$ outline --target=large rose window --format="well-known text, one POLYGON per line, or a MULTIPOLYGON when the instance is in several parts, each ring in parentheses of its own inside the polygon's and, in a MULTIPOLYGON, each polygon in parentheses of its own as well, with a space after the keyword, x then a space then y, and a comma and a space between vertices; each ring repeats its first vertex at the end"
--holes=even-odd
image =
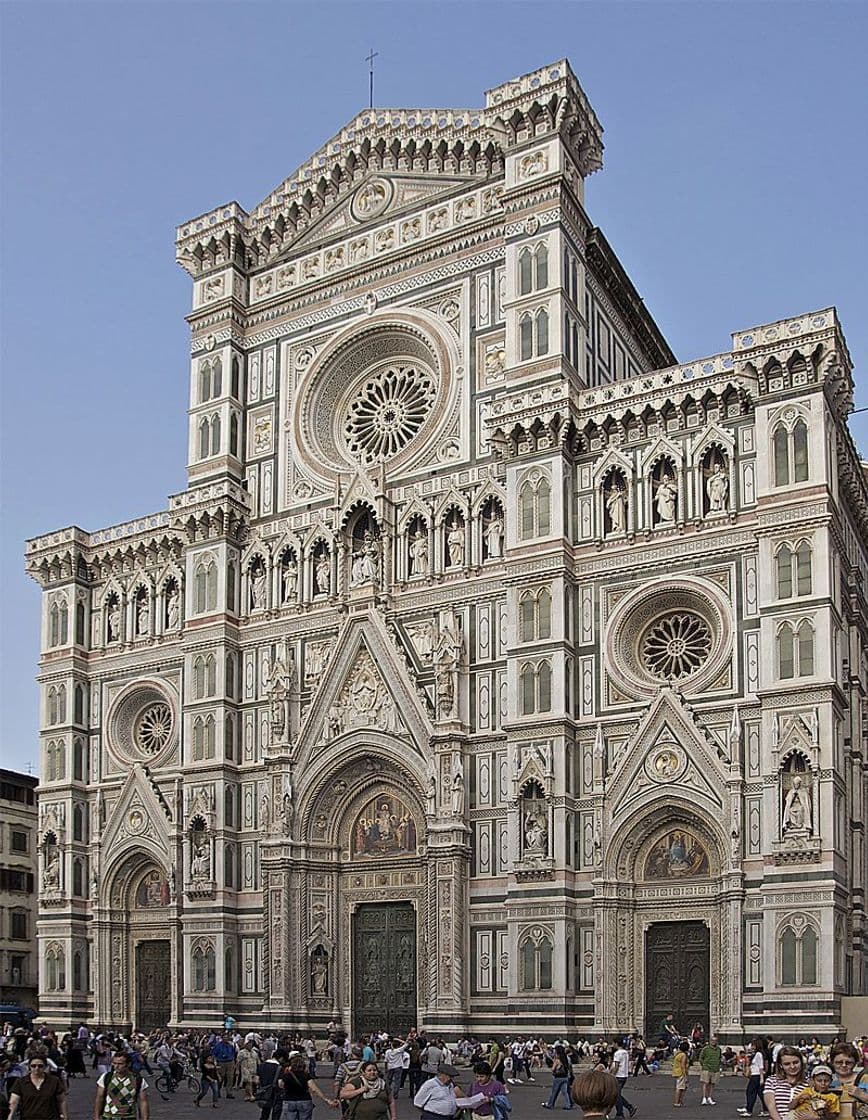
POLYGON ((656 620, 645 632, 641 641, 641 657, 645 666, 654 676, 668 680, 684 678, 697 671, 707 660, 712 644, 712 636, 708 624, 698 615, 688 612, 672 612, 656 620))
POLYGON ((642 585, 617 599, 606 622, 606 669, 617 694, 636 699, 653 696, 663 684, 671 683, 686 693, 727 687, 728 675, 726 667, 732 651, 732 607, 720 589, 708 581, 685 577, 677 577, 642 585))
POLYGON ((412 365, 398 366, 389 365, 366 380, 356 398, 351 401, 344 422, 344 437, 350 453, 366 462, 380 461, 390 458, 404 448, 420 430, 430 411, 436 392, 434 381, 430 374, 412 365))
POLYGON ((178 733, 175 704, 162 682, 141 681, 125 689, 111 704, 107 718, 109 744, 114 753, 126 762, 145 762, 149 764, 177 745, 178 733))
POLYGON ((171 739, 174 721, 171 707, 166 703, 158 702, 150 705, 143 710, 135 720, 133 735, 136 746, 145 753, 152 756, 158 754, 168 744, 171 739))

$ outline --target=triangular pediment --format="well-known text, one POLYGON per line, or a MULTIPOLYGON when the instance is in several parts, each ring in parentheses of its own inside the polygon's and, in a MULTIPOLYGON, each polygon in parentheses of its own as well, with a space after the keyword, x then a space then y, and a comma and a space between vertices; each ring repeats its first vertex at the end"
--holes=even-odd
MULTIPOLYGON (((478 185, 479 179, 473 176, 418 174, 388 174, 378 171, 366 176, 326 207, 320 218, 291 241, 288 252, 284 252, 278 260, 294 255, 299 251, 364 230, 382 221, 416 209, 440 196, 456 192, 466 185, 478 185)), ((412 237, 412 231, 407 231, 408 237, 412 237)))
POLYGON ((376 611, 351 618, 338 636, 314 699, 307 712, 299 734, 298 757, 302 766, 332 744, 339 743, 344 737, 363 730, 375 730, 404 740, 407 748, 423 756, 432 730, 430 712, 411 675, 407 654, 396 645, 398 639, 390 635, 376 611))
POLYGON ((115 854, 128 847, 136 847, 149 842, 154 845, 169 859, 169 841, 170 811, 149 776, 144 766, 136 762, 130 770, 119 795, 110 812, 101 837, 101 848, 103 852, 115 854))
POLYGON ((663 689, 653 701, 628 745, 618 757, 610 791, 615 818, 654 798, 665 800, 674 794, 685 795, 716 809, 722 807, 727 771, 720 748, 702 728, 681 695, 670 689, 663 689))

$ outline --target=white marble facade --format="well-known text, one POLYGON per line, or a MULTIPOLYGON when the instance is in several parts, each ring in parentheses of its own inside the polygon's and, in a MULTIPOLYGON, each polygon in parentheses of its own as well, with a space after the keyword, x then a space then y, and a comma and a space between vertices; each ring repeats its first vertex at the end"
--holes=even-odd
POLYGON ((159 514, 90 534, 73 527, 27 542, 27 568, 43 589, 40 831, 42 1012, 51 1021, 140 1022, 142 969, 166 967, 166 1017, 176 1024, 209 1023, 230 1010, 241 1022, 320 1027, 335 1016, 356 1023, 352 922, 364 903, 409 902, 414 912, 416 1018, 446 1032, 504 1028, 521 1005, 524 1029, 556 1033, 643 1026, 650 1012, 649 933, 659 922, 696 922, 709 947, 708 1024, 731 1042, 754 1030, 831 1036, 841 1024, 841 996, 866 992, 864 940, 868 485, 845 423, 853 388, 847 347, 833 308, 734 333, 730 351, 679 365, 583 204, 583 179, 602 165, 601 127, 567 63, 563 61, 490 90, 481 110, 363 112, 249 214, 231 203, 179 227, 176 253, 192 280, 189 482, 159 514), (57 960, 87 951, 93 987, 78 987, 57 960))

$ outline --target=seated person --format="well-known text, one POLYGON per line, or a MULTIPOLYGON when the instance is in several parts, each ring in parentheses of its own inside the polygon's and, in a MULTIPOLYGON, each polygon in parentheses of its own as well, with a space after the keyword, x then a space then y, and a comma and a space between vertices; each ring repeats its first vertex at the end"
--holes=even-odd
POLYGON ((810 1086, 793 1095, 791 1100, 789 1117, 793 1120, 814 1120, 818 1117, 838 1116, 840 1112, 840 1100, 839 1095, 831 1091, 832 1069, 825 1065, 817 1065, 812 1072, 810 1086))

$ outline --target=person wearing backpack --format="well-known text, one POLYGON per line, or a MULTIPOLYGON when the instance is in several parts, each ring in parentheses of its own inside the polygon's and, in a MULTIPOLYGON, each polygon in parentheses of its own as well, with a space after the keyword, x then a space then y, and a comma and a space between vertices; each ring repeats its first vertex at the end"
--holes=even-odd
POLYGON ((97 1082, 97 1089, 94 1105, 93 1120, 149 1120, 150 1108, 147 1093, 147 1083, 140 1074, 135 1073, 131 1070, 129 1055, 124 1051, 117 1051, 112 1057, 112 1068, 101 1075, 97 1082))

